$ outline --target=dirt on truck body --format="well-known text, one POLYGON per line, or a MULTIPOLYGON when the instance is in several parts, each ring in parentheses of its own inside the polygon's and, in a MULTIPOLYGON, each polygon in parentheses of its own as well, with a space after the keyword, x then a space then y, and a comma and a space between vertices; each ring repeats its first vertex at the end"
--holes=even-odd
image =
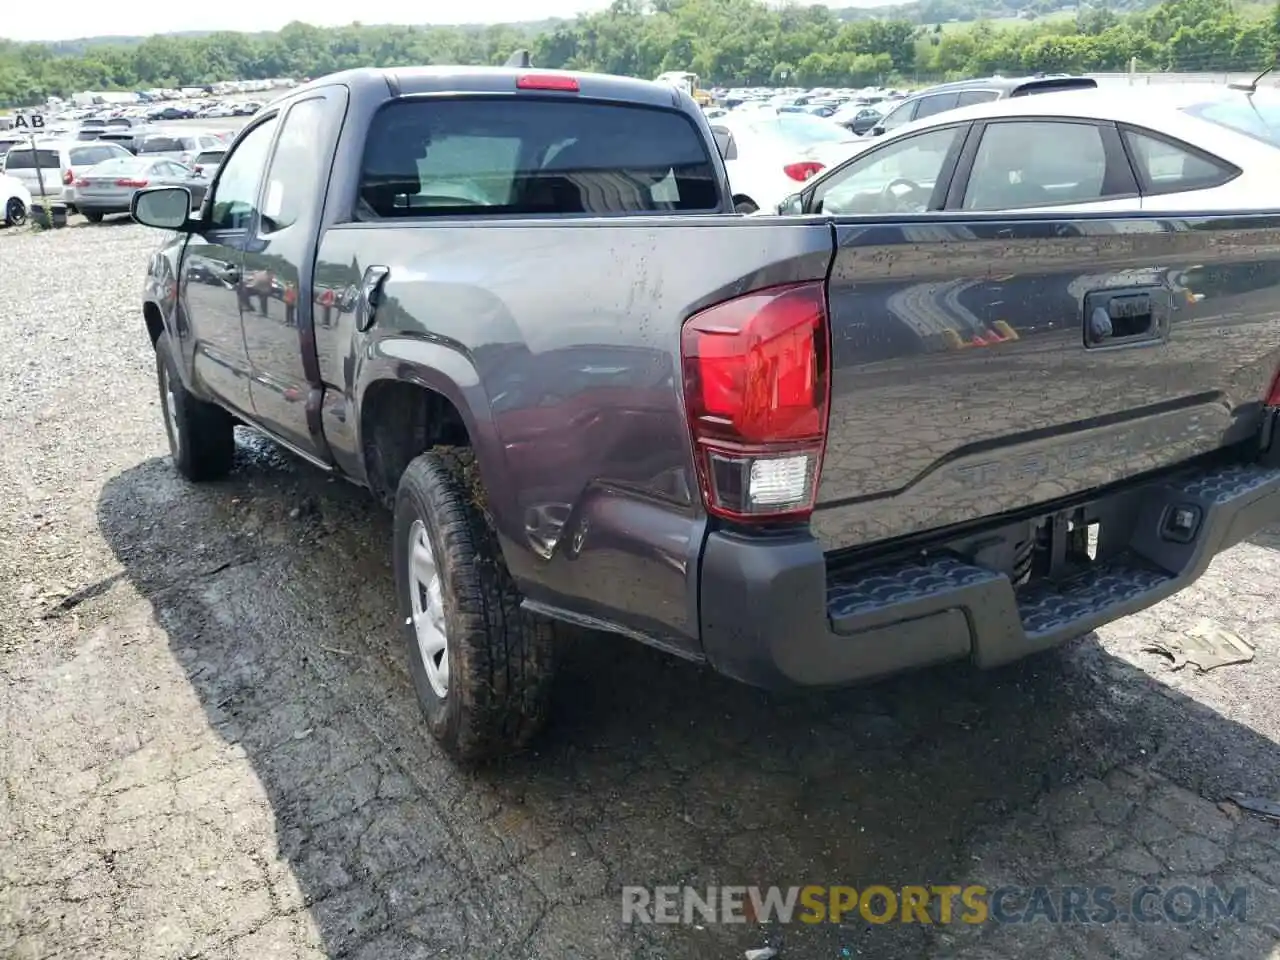
POLYGON ((1197 578, 1214 555, 1280 515, 1280 479, 1271 444, 1280 344, 1280 217, 1263 212, 1224 216, 999 214, 803 217, 737 217, 709 124, 688 94, 663 83, 517 68, 358 70, 316 80, 262 110, 231 145, 197 217, 181 187, 139 192, 134 216, 174 233, 151 263, 144 303, 174 460, 190 480, 212 479, 233 468, 233 426, 248 423, 320 467, 365 486, 395 510, 393 551, 405 648, 429 728, 456 758, 479 758, 526 743, 546 717, 558 622, 585 625, 635 638, 757 685, 838 684, 954 658, 991 666, 1020 658, 1160 600, 1197 578), (270 293, 247 298, 245 286, 267 274, 270 293))

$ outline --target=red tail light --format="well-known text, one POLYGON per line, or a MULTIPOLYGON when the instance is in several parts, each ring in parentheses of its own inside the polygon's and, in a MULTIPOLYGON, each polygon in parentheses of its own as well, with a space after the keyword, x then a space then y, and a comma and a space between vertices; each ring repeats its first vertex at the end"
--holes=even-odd
POLYGON ((1273 379, 1264 401, 1265 405, 1269 407, 1280 407, 1280 369, 1278 369, 1273 379))
POLYGON ((80 178, 76 180, 74 185, 79 188, 87 187, 89 184, 89 180, 86 178, 80 178))
POLYGON ((147 186, 150 181, 143 179, 134 179, 122 178, 115 182, 117 187, 136 188, 142 188, 147 186))
POLYGON ((550 74, 526 74, 517 78, 516 83, 517 89, 528 90, 574 92, 579 92, 579 83, 575 77, 550 74))
POLYGON ((193 173, 197 176, 202 176, 202 166, 198 165, 193 168, 193 173))
POLYGON ((813 511, 827 429, 829 385, 829 345, 824 286, 820 281, 765 289, 706 309, 685 321, 681 341, 685 396, 700 484, 707 511, 729 519, 804 517, 813 511))
POLYGON ((75 179, 74 171, 69 168, 63 173, 62 181, 64 185, 72 185, 75 179))
POLYGON ((822 170, 825 165, 816 161, 804 161, 786 165, 783 169, 787 176, 796 181, 802 182, 808 180, 822 170))

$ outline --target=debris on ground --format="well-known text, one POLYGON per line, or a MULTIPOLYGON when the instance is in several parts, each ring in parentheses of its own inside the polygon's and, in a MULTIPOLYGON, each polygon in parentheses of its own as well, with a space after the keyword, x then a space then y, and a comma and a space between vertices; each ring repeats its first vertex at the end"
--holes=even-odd
POLYGON ((1240 795, 1231 796, 1231 802, 1243 810, 1271 819, 1280 820, 1280 801, 1265 798, 1240 795))
POLYGON ((765 947, 756 949, 749 949, 745 951, 745 956, 746 960, 772 960, 778 956, 777 950, 772 947, 765 947))
POLYGON ((1172 670, 1180 670, 1189 663, 1195 665, 1201 673, 1226 665, 1249 662, 1254 658, 1254 647, 1238 635, 1207 618, 1202 618, 1190 626, 1184 633, 1162 636, 1143 648, 1145 652, 1153 652, 1168 657, 1172 662, 1172 670))

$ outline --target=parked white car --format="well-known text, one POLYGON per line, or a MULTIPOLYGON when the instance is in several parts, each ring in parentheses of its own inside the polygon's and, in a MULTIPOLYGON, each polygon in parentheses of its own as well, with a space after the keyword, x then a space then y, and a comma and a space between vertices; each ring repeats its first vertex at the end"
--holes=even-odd
POLYGON ((843 160, 842 148, 851 153, 858 148, 859 139, 843 127, 826 119, 806 114, 751 111, 739 116, 731 113, 712 122, 712 128, 724 159, 736 210, 742 213, 776 209, 778 203, 823 169, 834 155, 843 160), (825 148, 823 160, 817 154, 825 148))
POLYGON ((132 156, 127 150, 117 144, 99 141, 92 142, 37 140, 38 156, 29 142, 15 145, 6 152, 2 164, 3 173, 18 179, 32 195, 39 195, 41 182, 46 196, 55 197, 67 203, 72 203, 73 185, 80 171, 112 158, 132 156))
POLYGON ((31 194, 21 182, 13 177, 0 174, 0 220, 6 226, 17 226, 25 222, 32 202, 31 194))
POLYGON ((1269 87, 1252 94, 1237 89, 1190 85, 1101 88, 1006 99, 953 110, 872 140, 852 159, 832 165, 776 208, 782 214, 893 214, 938 211, 1068 210, 1081 212, 1186 211, 1223 212, 1280 204, 1274 173, 1280 163, 1280 91, 1269 87))

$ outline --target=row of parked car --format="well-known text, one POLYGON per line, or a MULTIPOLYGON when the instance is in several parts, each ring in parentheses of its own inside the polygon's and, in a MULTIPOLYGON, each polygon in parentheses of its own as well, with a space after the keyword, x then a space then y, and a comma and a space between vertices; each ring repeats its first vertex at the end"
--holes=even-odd
POLYGON ((931 88, 904 100, 862 137, 826 117, 756 108, 729 111, 710 120, 729 175, 738 213, 849 214, 918 213, 950 209, 980 211, 1069 207, 1081 211, 1228 209, 1245 204, 1255 176, 1266 175, 1280 157, 1280 105, 1275 87, 1173 84, 1150 87, 1108 86, 1086 77, 1035 77, 974 80, 931 88))
POLYGON ((225 153, 232 134, 140 127, 129 129, 129 136, 84 138, 85 128, 75 131, 57 131, 35 141, 11 132, 0 139, 0 210, 4 224, 10 226, 25 222, 34 198, 41 196, 64 203, 70 212, 78 212, 94 223, 111 214, 128 213, 133 194, 143 187, 177 185, 189 188, 195 206, 202 201, 211 177, 225 153))

